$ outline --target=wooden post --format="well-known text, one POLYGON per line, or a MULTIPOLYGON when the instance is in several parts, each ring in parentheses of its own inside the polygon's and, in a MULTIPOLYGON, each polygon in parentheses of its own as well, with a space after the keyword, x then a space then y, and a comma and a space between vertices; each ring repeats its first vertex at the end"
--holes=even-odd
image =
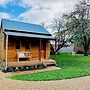
POLYGON ((8 58, 8 35, 6 35, 6 60, 5 64, 6 62, 5 66, 5 70, 7 70, 8 58))
POLYGON ((42 44, 42 39, 40 39, 40 45, 39 56, 39 61, 41 61, 41 56, 42 44))
POLYGON ((44 52, 44 59, 46 59, 46 43, 45 41, 44 52))
POLYGON ((56 38, 55 41, 55 48, 54 53, 55 51, 54 59, 56 62, 56 38))

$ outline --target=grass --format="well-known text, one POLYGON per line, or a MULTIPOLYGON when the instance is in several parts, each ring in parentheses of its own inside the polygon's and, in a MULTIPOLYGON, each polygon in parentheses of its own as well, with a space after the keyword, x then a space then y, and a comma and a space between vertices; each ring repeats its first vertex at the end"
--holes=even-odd
MULTIPOLYGON (((79 55, 73 56, 69 54, 66 53, 59 55, 57 55, 57 65, 61 68, 63 69, 57 70, 42 72, 40 72, 36 73, 23 75, 13 76, 12 76, 8 78, 19 80, 34 81, 44 81, 57 80, 68 79, 81 77, 85 76, 89 76, 90 74, 90 56, 85 56, 79 55)), ((52 60, 54 56, 51 56, 52 60)))

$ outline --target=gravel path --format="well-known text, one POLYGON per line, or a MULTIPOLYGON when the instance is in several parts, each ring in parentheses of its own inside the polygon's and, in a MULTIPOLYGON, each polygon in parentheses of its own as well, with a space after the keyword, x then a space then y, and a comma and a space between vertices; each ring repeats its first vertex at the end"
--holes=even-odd
POLYGON ((38 82, 32 81, 23 81, 13 80, 5 78, 5 77, 8 75, 0 71, 0 90, 90 90, 90 76, 84 77, 73 79, 62 80, 52 81, 36 81, 38 82))

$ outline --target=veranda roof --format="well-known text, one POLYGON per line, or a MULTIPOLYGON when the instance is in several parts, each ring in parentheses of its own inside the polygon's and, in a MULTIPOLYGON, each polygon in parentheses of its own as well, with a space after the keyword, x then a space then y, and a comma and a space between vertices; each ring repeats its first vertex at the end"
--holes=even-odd
POLYGON ((6 35, 17 36, 25 37, 36 38, 48 39, 52 40, 56 39, 54 37, 45 35, 32 34, 23 33, 15 32, 5 32, 6 35))

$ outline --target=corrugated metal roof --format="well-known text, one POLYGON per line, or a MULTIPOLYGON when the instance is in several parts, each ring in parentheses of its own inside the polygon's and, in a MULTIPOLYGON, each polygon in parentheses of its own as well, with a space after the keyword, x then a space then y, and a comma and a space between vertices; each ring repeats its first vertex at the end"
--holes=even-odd
POLYGON ((15 21, 4 19, 1 20, 3 28, 9 30, 21 31, 28 32, 36 33, 45 34, 50 34, 45 28, 40 25, 32 24, 21 22, 15 21))
POLYGON ((17 36, 27 37, 36 38, 49 39, 54 40, 55 38, 51 36, 43 35, 31 34, 24 33, 12 32, 5 32, 6 35, 17 36))

